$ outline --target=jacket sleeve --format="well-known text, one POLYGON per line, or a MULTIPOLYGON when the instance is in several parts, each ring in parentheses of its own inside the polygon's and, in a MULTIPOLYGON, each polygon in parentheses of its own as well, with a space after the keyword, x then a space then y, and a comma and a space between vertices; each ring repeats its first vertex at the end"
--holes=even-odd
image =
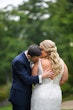
POLYGON ((30 85, 30 84, 34 84, 39 83, 39 79, 38 75, 36 76, 31 76, 30 73, 28 73, 26 64, 21 63, 23 62, 17 61, 16 61, 12 67, 14 71, 14 74, 16 74, 16 76, 20 78, 22 82, 30 85))

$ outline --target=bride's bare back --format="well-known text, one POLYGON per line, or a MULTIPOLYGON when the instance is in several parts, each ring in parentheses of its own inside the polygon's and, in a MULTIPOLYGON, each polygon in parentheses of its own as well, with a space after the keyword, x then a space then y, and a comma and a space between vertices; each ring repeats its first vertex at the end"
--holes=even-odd
POLYGON ((45 69, 52 70, 51 61, 49 59, 45 58, 41 58, 41 63, 43 71, 47 70, 45 69))
MULTIPOLYGON (((47 71, 52 70, 51 61, 49 59, 45 58, 40 58, 40 60, 42 68, 43 71, 47 70, 49 70, 47 71)), ((36 62, 32 69, 32 76, 34 76, 38 74, 38 64, 39 60, 37 63, 36 62)))

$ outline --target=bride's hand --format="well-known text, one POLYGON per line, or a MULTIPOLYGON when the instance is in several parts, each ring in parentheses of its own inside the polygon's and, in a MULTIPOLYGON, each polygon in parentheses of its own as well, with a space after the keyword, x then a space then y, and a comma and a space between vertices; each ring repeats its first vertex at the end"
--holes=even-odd
POLYGON ((43 80, 44 78, 48 78, 53 79, 54 77, 54 72, 51 70, 46 69, 42 75, 43 80))

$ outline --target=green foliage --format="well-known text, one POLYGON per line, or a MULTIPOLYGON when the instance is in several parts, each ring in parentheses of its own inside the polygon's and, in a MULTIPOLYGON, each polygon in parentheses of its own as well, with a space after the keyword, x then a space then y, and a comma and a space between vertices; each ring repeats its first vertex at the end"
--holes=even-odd
POLYGON ((9 94, 10 90, 10 84, 7 85, 1 86, 0 87, 0 102, 4 101, 4 100, 8 99, 9 94))
POLYGON ((63 97, 63 101, 66 101, 73 100, 73 94, 68 94, 68 95, 63 97))
POLYGON ((6 37, 2 39, 1 42, 2 42, 0 54, 0 59, 1 57, 0 64, 0 68, 1 66, 0 71, 0 84, 8 83, 11 79, 11 64, 12 60, 17 54, 26 49, 26 44, 24 40, 20 38, 16 38, 16 39, 8 37, 6 37))

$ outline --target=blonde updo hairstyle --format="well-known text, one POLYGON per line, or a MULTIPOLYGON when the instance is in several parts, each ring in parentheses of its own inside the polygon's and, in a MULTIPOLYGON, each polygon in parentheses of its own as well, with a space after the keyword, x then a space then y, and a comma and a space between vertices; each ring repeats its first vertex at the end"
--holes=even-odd
POLYGON ((55 74, 56 77, 60 72, 61 74, 62 68, 61 57, 60 59, 59 55, 57 51, 57 48, 54 42, 50 40, 45 40, 41 42, 40 45, 48 54, 47 59, 48 57, 51 62, 51 65, 53 70, 55 74))

